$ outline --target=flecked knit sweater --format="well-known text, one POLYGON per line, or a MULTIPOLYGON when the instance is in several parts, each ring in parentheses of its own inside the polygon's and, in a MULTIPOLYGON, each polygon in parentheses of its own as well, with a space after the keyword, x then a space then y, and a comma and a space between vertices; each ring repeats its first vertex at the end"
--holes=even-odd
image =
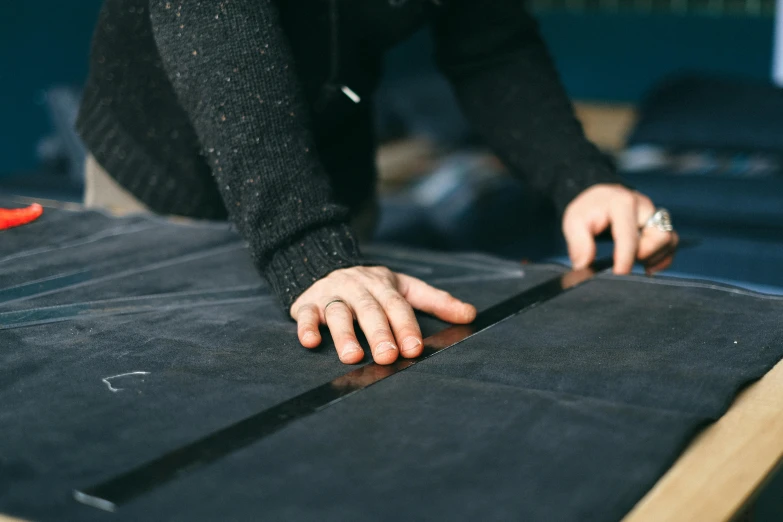
POLYGON ((620 180, 597 149, 585 139, 534 23, 519 0, 130 0, 106 0, 93 41, 90 73, 77 126, 92 154, 118 182, 156 212, 204 218, 230 218, 244 237, 258 267, 286 308, 315 281, 336 269, 363 263, 349 220, 354 212, 373 195, 375 184, 374 153, 370 99, 379 79, 383 52, 427 23, 433 28, 438 65, 449 79, 470 123, 505 163, 535 189, 548 195, 561 211, 580 192, 593 184, 620 180), (345 85, 362 99, 357 104, 341 91, 345 85))

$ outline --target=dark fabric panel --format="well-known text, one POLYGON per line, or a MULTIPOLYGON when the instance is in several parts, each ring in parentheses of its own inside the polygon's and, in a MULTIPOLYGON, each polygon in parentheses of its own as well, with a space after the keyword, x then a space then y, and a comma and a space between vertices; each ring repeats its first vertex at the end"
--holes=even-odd
POLYGON ((252 520, 254 516, 272 520, 618 520, 638 498, 640 488, 665 471, 672 458, 671 448, 680 447, 690 434, 681 428, 695 426, 700 420, 685 413, 648 410, 573 396, 535 391, 484 381, 405 372, 294 426, 222 461, 207 473, 195 474, 164 488, 127 510, 128 519, 138 518, 150 509, 174 521, 203 516, 208 519, 252 520), (218 499, 202 500, 196 495, 241 475, 243 486, 217 490, 218 499), (171 503, 172 498, 182 499, 183 503, 171 503))
MULTIPOLYGON (((621 518, 671 464, 698 429, 721 415, 740 386, 763 375, 783 354, 783 336, 777 327, 783 300, 719 286, 686 281, 605 276, 501 324, 216 463, 170 483, 109 515, 74 502, 70 490, 88 486, 346 373, 327 339, 323 348, 309 352, 297 344, 295 325, 284 315, 255 270, 233 231, 213 223, 173 224, 154 218, 115 218, 47 209, 44 222, 12 230, 14 247, 0 255, 16 257, 0 267, 0 345, 0 427, 0 512, 41 520, 135 520, 149 518, 179 520, 345 520, 376 519, 615 520, 621 518), (97 276, 48 287, 27 286, 28 294, 11 300, 12 285, 77 270, 97 276)), ((378 246, 365 249, 373 259, 448 290, 483 309, 563 272, 563 267, 518 264, 478 254, 442 254, 378 246)), ((425 336, 445 326, 440 321, 421 316, 425 336)))
POLYGON ((412 370, 434 372, 447 376, 479 379, 528 388, 573 394, 645 407, 680 411, 713 419, 723 414, 736 388, 763 375, 780 357, 783 346, 783 334, 777 326, 783 300, 780 296, 761 297, 749 292, 707 284, 661 278, 601 276, 582 287, 487 331, 480 336, 481 345, 493 347, 493 357, 489 358, 480 350, 461 349, 412 370))

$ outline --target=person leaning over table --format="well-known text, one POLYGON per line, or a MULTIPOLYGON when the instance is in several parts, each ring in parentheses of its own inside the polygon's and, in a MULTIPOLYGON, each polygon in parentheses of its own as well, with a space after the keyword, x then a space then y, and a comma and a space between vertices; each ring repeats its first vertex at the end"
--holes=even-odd
POLYGON ((614 240, 614 273, 629 273, 635 260, 646 260, 649 271, 668 267, 678 236, 666 226, 644 226, 657 211, 650 199, 624 186, 608 161, 584 136, 534 22, 519 0, 184 0, 106 0, 93 41, 90 73, 77 126, 89 149, 86 204, 104 205, 106 197, 125 199, 128 206, 166 214, 215 219, 229 217, 248 244, 255 263, 297 325, 299 341, 309 349, 321 344, 319 325, 328 325, 341 362, 358 363, 364 356, 354 331, 354 316, 367 338, 375 361, 383 364, 422 353, 422 335, 412 309, 421 310, 453 323, 470 323, 476 316, 475 308, 417 279, 366 263, 357 244, 357 235, 370 236, 376 208, 372 110, 369 101, 379 80, 383 52, 426 24, 434 34, 437 63, 451 83, 468 121, 510 170, 551 199, 562 215, 562 227, 574 267, 585 267, 595 258, 595 236, 610 227, 614 240))

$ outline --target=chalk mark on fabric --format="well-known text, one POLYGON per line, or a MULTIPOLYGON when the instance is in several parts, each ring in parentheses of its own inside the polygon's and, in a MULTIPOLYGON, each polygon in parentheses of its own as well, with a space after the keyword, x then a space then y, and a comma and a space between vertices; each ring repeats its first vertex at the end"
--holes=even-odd
POLYGON ((107 386, 109 390, 114 393, 124 390, 124 388, 114 388, 110 381, 117 378, 134 375, 149 375, 151 372, 141 371, 133 371, 135 372, 130 372, 116 375, 103 378, 102 380, 107 386))

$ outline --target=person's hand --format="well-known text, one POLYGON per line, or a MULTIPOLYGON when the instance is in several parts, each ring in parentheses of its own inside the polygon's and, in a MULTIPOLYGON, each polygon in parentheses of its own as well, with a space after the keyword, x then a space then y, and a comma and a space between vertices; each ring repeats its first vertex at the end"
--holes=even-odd
POLYGON ((298 324, 298 338, 305 348, 315 348, 322 343, 318 325, 327 324, 340 360, 347 364, 356 364, 365 357, 354 330, 355 317, 370 345, 374 361, 379 364, 392 364, 400 354, 407 358, 417 357, 422 353, 423 343, 422 334, 413 311, 414 308, 431 314, 447 322, 465 324, 472 322, 476 315, 476 308, 459 300, 444 291, 436 289, 418 279, 402 274, 395 273, 384 267, 354 267, 335 271, 313 284, 290 307, 290 315, 298 324))
POLYGON ((679 241, 676 232, 665 232, 653 226, 644 226, 647 221, 657 210, 648 197, 620 185, 610 184, 597 184, 583 191, 567 206, 563 218, 563 230, 568 246, 569 256, 576 269, 587 267, 595 259, 596 253, 595 237, 611 226, 611 231, 614 241, 614 274, 626 274, 630 272, 636 259, 644 262, 648 274, 666 269, 672 262, 674 252, 679 241))

